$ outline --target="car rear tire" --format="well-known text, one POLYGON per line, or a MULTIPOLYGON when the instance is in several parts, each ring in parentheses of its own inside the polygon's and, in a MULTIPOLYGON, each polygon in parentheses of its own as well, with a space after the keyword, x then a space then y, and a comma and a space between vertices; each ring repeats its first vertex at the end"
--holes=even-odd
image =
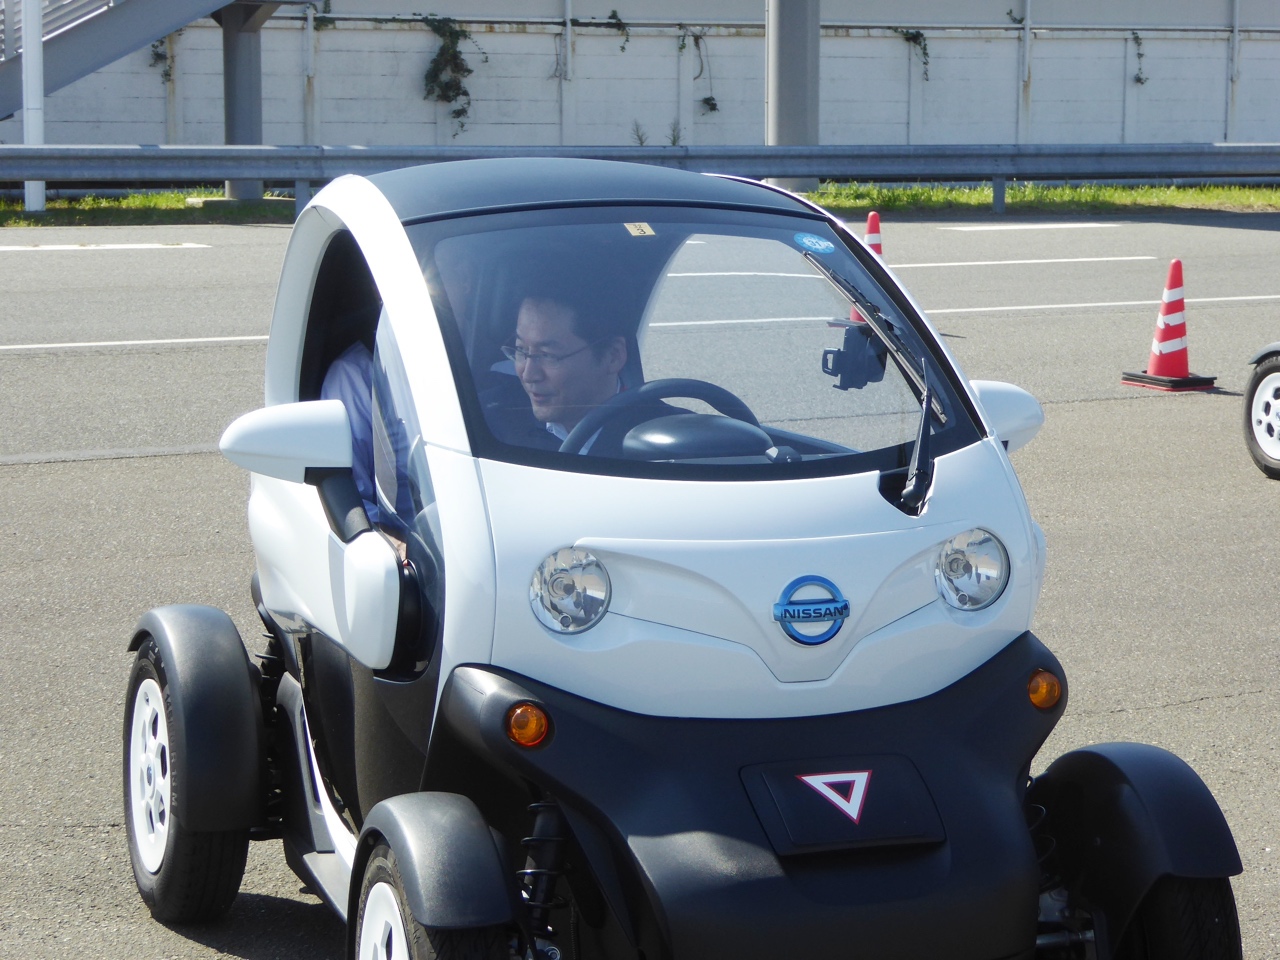
POLYGON ((1197 879, 1162 877, 1148 892, 1125 933, 1116 955, 1116 960, 1242 960, 1240 927, 1230 881, 1225 878, 1197 879))
POLYGON ((1244 433, 1249 452, 1260 470, 1272 479, 1280 479, 1280 355, 1272 355, 1257 364, 1246 389, 1244 403, 1244 433))
POLYGON ((443 930, 423 927, 414 917, 404 894, 404 886, 394 854, 386 844, 380 844, 373 851, 367 864, 362 885, 356 931, 356 960, 509 960, 511 953, 505 929, 499 926, 468 929, 443 930))
POLYGON ((184 784, 179 773, 186 758, 177 758, 171 731, 176 727, 167 674, 156 645, 149 639, 140 646, 129 680, 123 731, 123 775, 124 815, 134 875, 140 895, 157 920, 176 924, 213 920, 225 914, 237 894, 244 873, 249 839, 248 830, 194 833, 183 826, 184 784))

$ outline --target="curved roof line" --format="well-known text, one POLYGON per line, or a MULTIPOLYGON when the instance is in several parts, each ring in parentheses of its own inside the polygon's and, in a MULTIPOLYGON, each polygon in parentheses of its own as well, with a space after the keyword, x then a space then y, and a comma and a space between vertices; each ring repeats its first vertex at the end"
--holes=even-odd
POLYGON ((814 217, 814 210, 795 198, 762 185, 653 165, 590 159, 550 158, 501 158, 442 162, 410 167, 368 177, 387 198, 402 222, 499 209, 601 203, 673 203, 759 208, 814 217))

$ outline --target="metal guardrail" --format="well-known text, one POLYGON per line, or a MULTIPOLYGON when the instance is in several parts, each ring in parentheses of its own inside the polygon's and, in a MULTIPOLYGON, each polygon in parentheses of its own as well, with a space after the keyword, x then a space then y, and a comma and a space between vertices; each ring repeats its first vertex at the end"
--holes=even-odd
POLYGON ((416 164, 464 159, 527 156, 612 159, 752 177, 811 178, 869 181, 992 181, 996 212, 1002 211, 1007 180, 1086 180, 1280 178, 1280 144, 1222 143, 1218 144, 1028 145, 787 146, 652 146, 506 147, 429 146, 401 147, 321 146, 48 146, 0 145, 0 181, 46 180, 59 182, 261 180, 295 182, 300 206, 310 194, 310 185, 350 173, 366 175, 416 164))

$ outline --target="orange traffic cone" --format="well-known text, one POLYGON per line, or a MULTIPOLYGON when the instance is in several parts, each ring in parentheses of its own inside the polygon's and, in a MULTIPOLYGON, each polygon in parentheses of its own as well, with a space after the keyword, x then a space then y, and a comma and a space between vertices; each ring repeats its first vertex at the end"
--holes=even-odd
POLYGON ((1148 368, 1141 373, 1123 372, 1122 383, 1147 388, 1174 392, 1212 389, 1217 378, 1190 374, 1184 303, 1182 262, 1175 258, 1170 265, 1154 334, 1148 368))
POLYGON ((877 211, 870 211, 867 218, 864 241, 871 250, 878 255, 883 255, 881 237, 880 217, 877 211))

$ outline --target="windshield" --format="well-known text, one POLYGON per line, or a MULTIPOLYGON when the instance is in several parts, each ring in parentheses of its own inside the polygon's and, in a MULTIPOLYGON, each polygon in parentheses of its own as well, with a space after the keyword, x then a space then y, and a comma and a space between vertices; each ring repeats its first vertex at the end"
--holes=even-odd
POLYGON ((474 451, 481 456, 573 470, 725 479, 811 475, 905 468, 920 431, 924 385, 931 394, 929 457, 976 441, 977 432, 955 396, 951 375, 904 310, 822 220, 740 211, 658 206, 536 210, 422 223, 409 228, 452 353, 474 451))

